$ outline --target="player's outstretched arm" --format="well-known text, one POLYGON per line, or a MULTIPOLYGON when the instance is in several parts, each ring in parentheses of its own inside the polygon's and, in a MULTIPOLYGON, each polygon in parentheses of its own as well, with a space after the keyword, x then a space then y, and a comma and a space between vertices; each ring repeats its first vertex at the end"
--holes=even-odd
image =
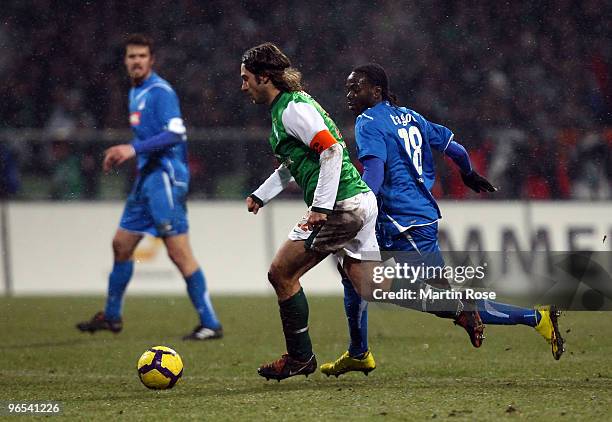
POLYGON ((135 141, 133 144, 134 149, 137 154, 160 151, 172 146, 185 140, 184 133, 179 133, 168 130, 141 141, 135 141))
POLYGON ((261 186, 250 195, 246 199, 248 211, 257 214, 258 210, 283 191, 290 182, 294 180, 288 168, 282 163, 261 186))
POLYGON ((484 192, 494 192, 498 190, 485 178, 480 175, 473 169, 466 149, 460 144, 453 140, 451 140, 444 152, 447 155, 452 159, 455 164, 459 167, 464 184, 477 193, 484 192))
POLYGON ((168 126, 168 129, 158 134, 144 140, 139 141, 135 141, 131 144, 124 144, 115 146, 110 148, 105 151, 105 156, 103 164, 103 168, 105 172, 110 171, 114 166, 118 166, 138 154, 159 151, 185 141, 185 130, 181 118, 172 118, 168 126))

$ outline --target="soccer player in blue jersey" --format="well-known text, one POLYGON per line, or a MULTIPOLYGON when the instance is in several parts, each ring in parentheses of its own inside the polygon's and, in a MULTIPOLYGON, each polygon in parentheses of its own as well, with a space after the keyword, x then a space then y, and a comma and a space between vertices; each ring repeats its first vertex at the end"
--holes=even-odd
MULTIPOLYGON (((446 127, 430 122, 416 112, 398 105, 395 97, 389 91, 389 83, 385 70, 377 64, 367 64, 354 69, 346 81, 348 107, 356 114, 355 135, 358 148, 358 157, 364 167, 363 179, 378 197, 379 207, 377 234, 381 251, 387 251, 399 261, 409 261, 412 265, 445 266, 438 244, 438 219, 442 218, 439 208, 430 191, 435 181, 435 172, 432 148, 446 155, 458 166, 464 183, 476 192, 495 192, 495 188, 472 168, 468 154, 464 147, 455 140, 452 132, 446 127)), ((345 309, 349 325, 350 341, 349 349, 335 362, 322 365, 322 373, 337 376, 348 371, 369 371, 376 367, 367 342, 367 303, 357 294, 348 278, 343 274, 345 309)), ((489 300, 478 300, 477 304, 481 319, 485 324, 504 325, 525 325, 533 327, 550 343, 554 358, 559 359, 564 350, 563 341, 557 325, 558 310, 548 305, 537 309, 522 308, 489 300)), ((446 280, 427 280, 428 284, 450 286, 446 280)), ((481 342, 472 342, 478 348, 481 342)))
POLYGON ((210 300, 204 275, 193 254, 189 241, 186 202, 189 179, 187 159, 186 131, 182 118, 177 95, 170 84, 153 71, 154 55, 152 39, 140 34, 130 35, 125 44, 125 65, 132 84, 129 94, 129 119, 135 138, 131 143, 114 146, 105 151, 103 167, 106 172, 132 158, 137 159, 138 175, 128 199, 118 228, 113 239, 114 265, 109 277, 108 293, 105 310, 96 314, 91 320, 76 325, 80 331, 93 333, 100 330, 108 330, 116 333, 122 330, 122 304, 125 291, 133 272, 133 252, 145 234, 163 238, 169 256, 185 279, 189 296, 199 316, 200 323, 191 333, 185 336, 184 340, 208 340, 222 337, 223 331, 210 300))

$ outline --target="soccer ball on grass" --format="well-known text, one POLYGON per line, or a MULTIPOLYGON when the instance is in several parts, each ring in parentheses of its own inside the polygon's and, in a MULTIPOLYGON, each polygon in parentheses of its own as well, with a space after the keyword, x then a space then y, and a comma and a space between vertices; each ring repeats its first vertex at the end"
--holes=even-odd
POLYGON ((137 367, 140 380, 147 387, 151 389, 168 389, 173 387, 181 377, 183 373, 183 363, 181 358, 178 353, 169 347, 161 346, 156 346, 149 349, 142 354, 138 361, 137 367))

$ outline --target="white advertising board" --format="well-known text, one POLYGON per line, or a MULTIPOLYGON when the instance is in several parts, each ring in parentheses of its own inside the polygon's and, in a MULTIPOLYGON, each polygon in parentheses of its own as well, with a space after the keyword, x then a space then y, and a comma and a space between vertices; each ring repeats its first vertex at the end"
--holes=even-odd
MULTIPOLYGON (((121 214, 123 203, 10 203, 8 217, 11 276, 14 294, 102 294, 106 292, 108 274, 112 264, 111 241, 121 214)), ((480 250, 495 251, 540 249, 545 246, 554 252, 573 249, 611 250, 609 237, 612 232, 612 203, 540 202, 440 202, 443 218, 440 224, 442 250, 480 250)), ((191 202, 189 207, 191 240, 195 255, 205 271, 210 291, 214 294, 273 294, 267 280, 267 270, 275 250, 284 242, 289 231, 307 209, 301 201, 278 201, 265 207, 255 216, 247 213, 242 201, 230 202, 191 202)), ((168 258, 161 240, 146 237, 136 252, 136 270, 128 291, 132 294, 185 293, 185 283, 168 258)), ((325 293, 341 293, 340 279, 335 269, 335 259, 329 258, 304 277, 304 287, 308 292, 325 293)))

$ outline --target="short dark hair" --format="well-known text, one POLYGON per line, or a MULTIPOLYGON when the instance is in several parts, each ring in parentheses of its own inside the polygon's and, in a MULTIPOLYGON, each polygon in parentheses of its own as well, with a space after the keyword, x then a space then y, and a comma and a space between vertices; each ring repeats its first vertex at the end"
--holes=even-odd
POLYGON ((353 69, 353 73, 363 74, 371 85, 381 87, 381 93, 383 100, 389 101, 393 105, 397 106, 398 102, 397 98, 394 94, 390 92, 390 86, 389 79, 385 70, 382 66, 376 63, 369 63, 367 64, 358 66, 353 69))
POLYGON ((135 33, 130 35, 125 39, 124 46, 126 50, 129 45, 144 46, 148 47, 151 55, 155 54, 154 53, 154 43, 152 39, 146 35, 141 33, 135 33))
POLYGON ((247 70, 258 77, 263 76, 269 77, 275 87, 282 91, 299 91, 303 89, 301 79, 302 75, 298 70, 292 67, 290 59, 273 43, 267 42, 248 49, 242 56, 242 62, 247 70))

